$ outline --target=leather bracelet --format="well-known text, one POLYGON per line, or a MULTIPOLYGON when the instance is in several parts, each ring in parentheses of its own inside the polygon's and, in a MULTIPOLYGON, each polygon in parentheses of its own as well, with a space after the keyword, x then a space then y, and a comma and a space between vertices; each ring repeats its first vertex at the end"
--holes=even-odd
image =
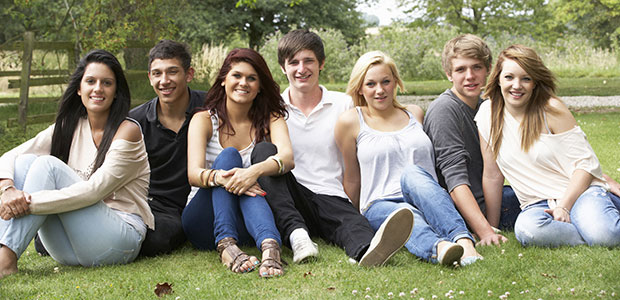
POLYGON ((215 187, 222 186, 217 182, 216 177, 217 179, 217 174, 219 170, 215 170, 213 171, 214 175, 213 173, 212 187, 215 187))

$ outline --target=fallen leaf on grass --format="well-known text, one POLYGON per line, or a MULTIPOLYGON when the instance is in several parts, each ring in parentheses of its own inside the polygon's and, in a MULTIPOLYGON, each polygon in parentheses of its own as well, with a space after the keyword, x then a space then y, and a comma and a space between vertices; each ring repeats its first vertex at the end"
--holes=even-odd
POLYGON ((315 275, 311 273, 311 271, 304 273, 303 276, 305 278, 308 276, 313 276, 315 275))
POLYGON ((336 288, 332 286, 327 288, 328 291, 332 291, 336 289, 336 288))
POLYGON ((544 277, 551 278, 557 278, 557 276, 553 274, 542 273, 540 274, 544 277))
POLYGON ((173 292, 172 288, 172 284, 170 284, 166 282, 162 283, 158 283, 155 288, 154 293, 159 297, 161 297, 165 295, 172 294, 173 292))

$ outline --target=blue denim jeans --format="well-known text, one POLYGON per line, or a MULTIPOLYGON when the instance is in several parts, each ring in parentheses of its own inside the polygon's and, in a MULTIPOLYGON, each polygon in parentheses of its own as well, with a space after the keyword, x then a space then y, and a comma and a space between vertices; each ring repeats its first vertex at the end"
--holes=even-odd
MULTIPOLYGON (((254 197, 243 195, 239 196, 229 193, 222 187, 201 188, 184 210, 182 217, 183 227, 188 239, 196 248, 204 250, 213 250, 220 240, 227 237, 235 238, 241 244, 248 244, 253 240, 259 250, 263 239, 273 238, 281 244, 280 235, 276 227, 272 212, 264 197, 258 195, 254 197)), ((214 161, 212 168, 216 169, 229 170, 236 167, 242 168, 242 160, 240 154, 235 148, 230 147, 223 150, 214 161)))
POLYGON ((504 230, 514 230, 515 223, 517 218, 521 211, 520 203, 516 195, 513 190, 510 186, 507 185, 503 187, 501 209, 500 214, 499 229, 504 230))
MULTIPOLYGON (((126 222, 112 209, 107 206, 102 200, 95 204, 81 209, 50 215, 30 215, 6 221, 0 219, 0 244, 4 245, 14 251, 19 258, 38 231, 42 241, 52 258, 62 264, 73 265, 91 266, 113 264, 124 264, 133 261, 139 252, 143 237, 135 228, 126 222)), ((45 190, 54 190, 64 188, 82 180, 72 169, 63 162, 55 157, 47 155, 38 157, 31 154, 19 156, 15 162, 14 180, 16 188, 29 193, 45 190)))
POLYGON ((555 247, 565 245, 571 246, 585 244, 591 245, 614 246, 620 245, 620 198, 598 186, 590 186, 576 201, 571 210, 570 215, 571 223, 555 221, 552 216, 543 211, 549 208, 546 200, 527 206, 518 216, 515 226, 515 235, 523 246, 536 246, 555 247))
POLYGON ((422 259, 437 264, 437 244, 442 241, 455 242, 462 238, 467 238, 473 241, 473 238, 467 229, 464 221, 456 209, 451 198, 443 188, 424 170, 418 166, 413 165, 405 168, 401 180, 401 188, 404 198, 375 200, 364 213, 373 228, 377 230, 389 214, 400 207, 409 208, 414 214, 414 226, 410 237, 405 246, 411 253, 422 259))

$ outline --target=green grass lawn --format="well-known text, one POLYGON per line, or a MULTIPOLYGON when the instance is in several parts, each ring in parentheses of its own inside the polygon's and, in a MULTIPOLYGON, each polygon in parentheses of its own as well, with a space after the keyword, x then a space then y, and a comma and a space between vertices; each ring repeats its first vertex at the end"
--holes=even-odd
MULTIPOLYGON (((404 249, 398 252, 386 266, 368 269, 349 264, 343 250, 319 241, 320 256, 318 261, 303 265, 293 264, 286 267, 286 273, 282 278, 262 279, 254 272, 247 274, 234 274, 221 265, 216 252, 205 252, 194 250, 188 245, 170 255, 138 260, 130 265, 89 268, 61 266, 48 257, 39 257, 31 246, 19 261, 20 273, 0 280, 0 295, 5 299, 155 299, 154 290, 157 284, 166 282, 172 285, 174 293, 164 298, 171 299, 336 299, 344 298, 363 299, 367 295, 374 299, 388 299, 391 292, 397 299, 402 292, 410 299, 412 291, 417 291, 413 298, 433 299, 433 295, 447 300, 446 293, 453 292, 454 299, 496 299, 508 292, 511 299, 618 299, 620 292, 620 270, 616 261, 620 256, 620 250, 597 247, 565 247, 556 249, 522 248, 511 233, 507 233, 509 241, 501 247, 490 246, 478 248, 485 260, 464 268, 449 268, 420 261, 404 249)), ((286 261, 292 261, 292 253, 287 249, 283 256, 286 261)), ((257 256, 258 250, 252 247, 244 248, 257 256)))
MULTIPOLYGON (((267 280, 259 278, 257 272, 240 275, 231 273, 220 264, 217 253, 194 250, 189 244, 172 254, 154 258, 139 259, 130 265, 90 268, 62 266, 49 257, 39 257, 31 245, 19 261, 20 273, 0 280, 0 299, 155 299, 154 289, 158 283, 171 283, 174 293, 165 299, 301 299, 364 299, 368 296, 373 299, 388 299, 391 292, 397 300, 402 291, 408 299, 412 290, 418 291, 412 299, 433 299, 434 294, 440 299, 449 299, 445 295, 452 290, 454 299, 497 299, 508 291, 510 299, 620 299, 620 293, 620 250, 601 247, 564 247, 555 249, 527 248, 520 246, 512 233, 506 233, 510 241, 501 247, 478 247, 485 260, 468 267, 454 269, 422 262, 405 250, 401 250, 384 267, 368 269, 350 265, 343 250, 319 241, 320 257, 317 262, 302 265, 292 264, 286 267, 286 274, 280 278, 267 280)), ((620 113, 603 113, 577 114, 576 117, 597 154, 605 172, 620 180, 620 113)), ((4 130, 0 154, 41 130, 45 126, 29 126, 26 134, 12 130, 4 130)), ((292 263, 292 253, 287 247, 282 257, 292 263)), ((245 250, 255 255, 259 254, 256 248, 247 246, 245 250)))

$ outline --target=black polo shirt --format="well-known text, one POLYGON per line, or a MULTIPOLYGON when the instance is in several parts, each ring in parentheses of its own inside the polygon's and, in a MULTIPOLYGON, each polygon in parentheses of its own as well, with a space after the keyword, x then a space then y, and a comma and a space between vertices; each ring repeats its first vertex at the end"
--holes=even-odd
POLYGON ((189 105, 186 111, 186 119, 182 126, 177 134, 160 123, 157 116, 157 110, 158 96, 151 100, 131 110, 128 115, 138 121, 141 125, 151 170, 150 178, 149 195, 152 200, 148 202, 151 207, 155 206, 159 209, 174 208, 182 210, 185 206, 190 189, 187 173, 187 138, 188 126, 193 112, 196 107, 203 106, 206 94, 204 91, 195 91, 188 88, 190 95, 189 105))

